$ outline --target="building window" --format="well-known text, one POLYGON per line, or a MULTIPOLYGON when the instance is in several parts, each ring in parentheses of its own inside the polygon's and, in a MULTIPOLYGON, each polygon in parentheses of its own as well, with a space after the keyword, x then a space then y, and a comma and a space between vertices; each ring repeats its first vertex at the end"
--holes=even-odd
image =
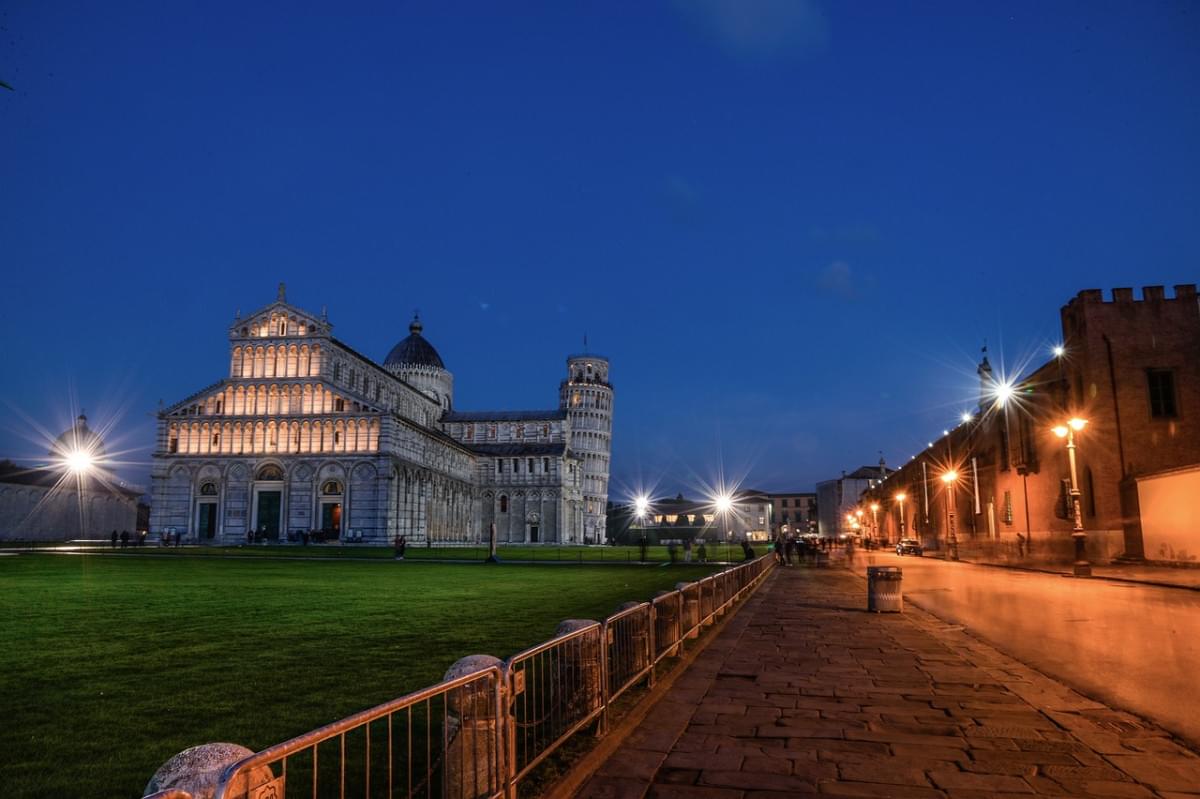
POLYGON ((500 513, 508 513, 508 497, 505 495, 500 495, 500 513))
POLYGON ((518 475, 519 471, 519 458, 513 458, 512 461, 513 473, 518 475))
POLYGON ((333 404, 333 410, 336 412, 343 412, 345 409, 345 403, 343 398, 335 398, 333 404))
POLYGON ((207 482, 201 485, 200 492, 201 496, 216 496, 218 492, 216 484, 212 482, 207 482))
POLYGON ((497 464, 497 474, 504 474, 504 463, 503 459, 497 459, 496 466, 497 464))
POLYGON ((528 473, 533 474, 535 470, 535 462, 534 458, 528 458, 527 463, 528 473))
POLYGON ((1155 418, 1173 418, 1177 416, 1176 400, 1173 371, 1164 369, 1152 369, 1147 371, 1151 416, 1155 418))
POLYGON ((324 483, 321 488, 321 493, 324 495, 340 495, 344 492, 341 483, 335 480, 331 480, 324 483))
POLYGON ((1003 521, 1007 524, 1013 524, 1013 509, 1011 491, 1005 490, 1003 497, 1003 521))
POLYGON ((550 471, 550 459, 547 457, 543 459, 543 472, 549 475, 550 471))

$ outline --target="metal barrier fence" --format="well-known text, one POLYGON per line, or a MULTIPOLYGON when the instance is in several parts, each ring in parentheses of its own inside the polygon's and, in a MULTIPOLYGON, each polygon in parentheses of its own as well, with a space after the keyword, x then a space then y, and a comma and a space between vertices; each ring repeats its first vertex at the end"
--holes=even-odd
POLYGON ((475 799, 504 796, 508 781, 504 769, 505 758, 499 745, 505 675, 497 665, 430 687, 361 712, 262 751, 229 766, 223 774, 214 799, 282 799, 292 797, 370 796, 475 799))
MULTIPOLYGON (((254 754, 224 769, 214 799, 292 799, 296 797, 408 797, 412 799, 492 799, 516 796, 517 783, 571 737, 594 722, 598 734, 604 733, 608 705, 644 678, 653 685, 655 665, 682 650, 685 642, 713 623, 767 575, 775 560, 767 555, 656 596, 651 602, 630 603, 602 622, 565 621, 554 638, 511 657, 504 666, 492 665, 379 705, 254 754)), ((185 791, 167 790, 143 799, 192 799, 185 791)))

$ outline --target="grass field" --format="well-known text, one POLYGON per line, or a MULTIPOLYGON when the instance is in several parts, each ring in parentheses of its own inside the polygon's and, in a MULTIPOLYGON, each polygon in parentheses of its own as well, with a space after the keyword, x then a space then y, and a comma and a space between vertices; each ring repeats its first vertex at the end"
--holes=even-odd
POLYGON ((655 591, 709 573, 708 567, 583 566, 492 566, 419 563, 84 556, 23 555, 0 557, 0 686, 4 718, 0 725, 0 782, 5 797, 59 796, 138 797, 151 774, 169 756, 193 744, 227 740, 257 749, 439 680, 446 668, 461 655, 484 653, 505 657, 550 636, 561 618, 602 618, 624 600, 649 598, 655 591))

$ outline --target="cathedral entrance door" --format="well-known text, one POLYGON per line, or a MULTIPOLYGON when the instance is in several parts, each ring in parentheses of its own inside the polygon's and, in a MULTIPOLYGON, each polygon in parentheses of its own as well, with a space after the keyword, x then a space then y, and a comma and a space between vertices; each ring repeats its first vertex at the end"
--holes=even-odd
POLYGON ((530 525, 529 532, 530 537, 529 539, 531 543, 539 543, 539 525, 530 525))
POLYGON ((278 540, 280 529, 281 491, 267 491, 259 490, 257 494, 257 502, 255 528, 256 537, 263 536, 270 540, 278 540))
POLYGON ((201 540, 210 540, 215 537, 217 513, 217 504, 212 502, 204 502, 197 505, 197 526, 196 524, 197 537, 201 540))
POLYGON ((340 534, 341 526, 342 507, 340 502, 324 502, 321 507, 321 531, 327 534, 334 538, 338 538, 340 534))

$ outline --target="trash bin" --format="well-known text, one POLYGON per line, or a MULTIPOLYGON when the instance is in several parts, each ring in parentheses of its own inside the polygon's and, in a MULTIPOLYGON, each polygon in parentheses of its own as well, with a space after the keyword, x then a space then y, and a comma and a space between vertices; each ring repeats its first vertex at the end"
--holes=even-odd
POLYGON ((902 578, 902 569, 898 567, 884 566, 874 566, 867 569, 868 592, 868 611, 877 612, 902 612, 903 604, 901 588, 902 578))

